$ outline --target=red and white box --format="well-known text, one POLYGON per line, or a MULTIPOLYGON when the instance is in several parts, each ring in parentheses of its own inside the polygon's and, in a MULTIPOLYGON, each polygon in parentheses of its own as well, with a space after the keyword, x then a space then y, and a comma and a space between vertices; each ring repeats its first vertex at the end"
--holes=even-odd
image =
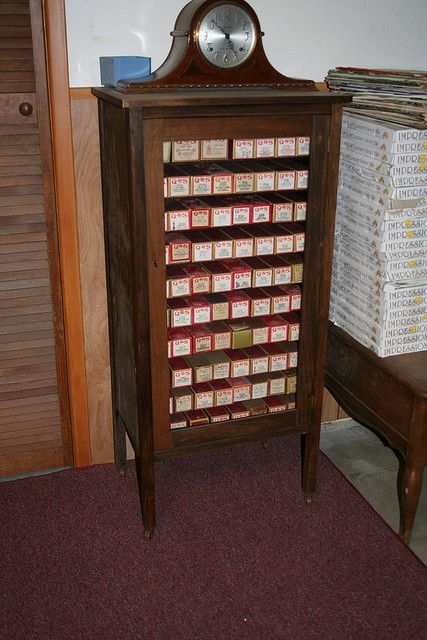
POLYGON ((268 376, 264 375, 252 375, 247 377, 251 385, 251 395, 252 399, 258 399, 266 397, 268 394, 268 386, 269 380, 268 376))
POLYGON ((235 378, 244 376, 249 375, 250 371, 250 361, 248 357, 243 350, 239 349, 228 349, 224 350, 224 354, 230 359, 231 365, 230 370, 230 374, 231 378, 235 378))
POLYGON ((310 149, 310 137, 304 136, 300 136, 297 138, 296 145, 296 155, 309 155, 310 149))
POLYGON ((191 288, 190 278, 184 269, 176 265, 168 265, 166 274, 167 292, 167 297, 169 298, 180 297, 190 295, 191 288))
POLYGON ((296 346, 292 343, 287 343, 286 345, 282 345, 284 349, 287 353, 288 355, 288 367, 289 369, 293 369, 297 367, 298 365, 298 352, 296 346))
POLYGON ((232 420, 244 419, 250 416, 250 412, 245 406, 242 402, 237 402, 227 407, 227 408, 231 416, 232 420))
POLYGON ((194 409, 193 408, 193 395, 191 391, 190 387, 180 387, 177 389, 171 389, 171 398, 173 402, 173 412, 178 413, 194 409))
POLYGON ((258 345, 252 345, 254 346, 248 347, 244 350, 246 354, 250 359, 250 374, 261 374, 269 372, 269 358, 263 349, 258 345))
POLYGON ((205 411, 211 423, 217 423, 224 422, 230 420, 230 413, 225 408, 217 406, 213 406, 215 407, 205 409, 205 411))
POLYGON ((249 224, 251 220, 251 206, 246 201, 246 196, 234 195, 226 196, 221 199, 217 202, 219 206, 231 206, 231 224, 234 225, 249 224))
POLYGON ((266 316, 261 320, 266 324, 269 329, 269 342, 277 342, 286 341, 288 338, 288 322, 281 316, 266 316))
POLYGON ((232 225, 232 206, 222 201, 215 198, 213 201, 209 200, 209 203, 211 207, 211 227, 226 227, 232 225))
POLYGON ((216 351, 209 353, 205 356, 212 365, 213 371, 213 380, 226 379, 230 378, 230 360, 221 351, 215 352, 216 351))
POLYGON ((268 395, 273 395, 284 394, 286 390, 286 379, 284 373, 277 371, 270 374, 269 379, 268 391, 268 395))
POLYGON ((305 202, 295 202, 294 207, 294 219, 297 221, 305 221, 306 219, 307 203, 305 202))
POLYGON ((253 229, 254 241, 254 255, 259 256, 270 255, 274 253, 275 240, 275 236, 268 230, 258 226, 253 229))
POLYGON ((293 219, 296 221, 302 221, 306 220, 307 208, 307 199, 305 194, 296 192, 295 194, 289 194, 290 199, 292 199, 294 206, 294 215, 293 219))
POLYGON ((232 388, 230 384, 227 380, 215 380, 210 383, 210 385, 214 391, 214 406, 223 406, 227 405, 232 404, 233 398, 233 392, 232 388))
POLYGON ((308 181, 309 173, 307 167, 303 162, 294 160, 293 159, 285 162, 285 166, 291 170, 295 171, 295 189, 308 189, 308 181))
POLYGON ((255 158, 270 158, 275 156, 275 149, 276 145, 275 142, 275 138, 257 138, 255 142, 255 158))
POLYGON ((255 188, 255 177, 253 172, 248 171, 243 167, 237 164, 233 167, 234 169, 234 191, 236 194, 249 193, 253 192, 255 188))
POLYGON ((291 299, 290 292, 284 287, 278 286, 274 286, 265 290, 271 298, 271 314, 288 313, 291 309, 291 299))
POLYGON ((192 343, 191 338, 185 330, 178 328, 168 328, 167 332, 168 336, 168 358, 190 355, 192 352, 192 343))
POLYGON ((191 177, 190 185, 190 190, 192 195, 209 195, 213 193, 212 181, 211 177, 206 175, 199 174, 191 177))
POLYGON ((281 287, 283 292, 289 295, 290 301, 289 308, 285 311, 277 311, 280 313, 291 311, 296 311, 300 310, 301 306, 301 298, 302 294, 301 289, 298 285, 290 285, 281 287))
POLYGON ((247 232, 239 228, 235 228, 231 227, 225 231, 226 235, 232 239, 233 243, 233 253, 234 257, 238 258, 243 257, 249 257, 254 255, 254 238, 247 232))
POLYGON ((212 242, 200 231, 194 231, 190 232, 185 232, 182 234, 191 245, 191 261, 196 262, 207 261, 212 260, 212 242))
POLYGON ((204 235, 208 240, 212 241, 212 256, 214 260, 225 259, 232 258, 234 248, 233 241, 225 232, 220 229, 210 229, 203 231, 204 235))
POLYGON ((290 169, 284 168, 279 168, 276 172, 276 190, 295 190, 296 178, 295 171, 290 169))
POLYGON ((184 205, 181 200, 175 200, 167 199, 165 202, 165 231, 181 231, 190 229, 191 225, 190 209, 184 205))
POLYGON ((209 228, 211 225, 211 213, 210 208, 205 201, 199 198, 185 198, 178 201, 183 205, 190 210, 190 228, 194 229, 209 228))
POLYGON ((275 187, 275 171, 259 162, 253 161, 249 162, 240 162, 238 171, 253 172, 254 178, 253 191, 261 192, 266 191, 274 191, 275 187))
POLYGON ((213 378, 213 366, 204 354, 194 354, 185 358, 187 362, 192 369, 193 373, 193 383, 210 382, 213 378))
POLYGON ((270 193, 268 194, 263 194, 262 198, 270 204, 271 210, 271 218, 270 218, 272 222, 287 222, 293 220, 294 211, 294 207, 293 203, 283 195, 279 193, 270 193))
POLYGON ((275 187, 276 181, 275 171, 257 164, 254 166, 255 172, 255 191, 260 192, 265 192, 274 191, 275 187))
POLYGON ((250 301, 248 297, 243 293, 235 291, 230 292, 222 294, 229 300, 230 307, 230 319, 245 318, 249 316, 250 306, 250 301))
POLYGON ((213 339, 212 346, 213 350, 222 350, 231 348, 231 338, 232 332, 230 328, 225 322, 215 322, 207 325, 206 328, 212 333, 213 339))
POLYGON ((242 197, 242 202, 250 207, 250 223, 253 224, 268 222, 271 220, 271 212, 272 208, 270 203, 265 199, 255 194, 250 194, 242 197))
POLYGON ((252 271, 249 266, 245 264, 242 260, 229 260, 220 264, 222 264, 228 269, 232 276, 232 290, 236 290, 246 288, 251 286, 252 278, 252 271))
POLYGON ((272 286, 272 270, 264 261, 264 260, 258 257, 244 258, 242 261, 251 268, 252 272, 252 287, 272 286))
POLYGON ((190 298, 185 299, 185 301, 191 309, 192 313, 192 320, 191 324, 203 324, 208 323, 212 321, 212 310, 211 306, 207 300, 201 295, 194 295, 190 298))
POLYGON ((210 261, 203 264, 210 275, 212 292, 216 293, 221 292, 231 291, 233 287, 232 286, 232 274, 225 264, 221 262, 210 261))
POLYGON ((171 327, 181 327, 188 326, 192 324, 192 311, 191 307, 185 299, 178 298, 174 298, 167 301, 167 306, 170 311, 170 323, 171 327))
POLYGON ((259 288, 250 288, 245 290, 245 294, 250 298, 251 303, 250 312, 250 316, 255 317, 269 315, 272 313, 271 308, 271 299, 269 295, 263 290, 259 288))
POLYGON ((203 426, 204 425, 209 424, 209 419, 207 415, 203 409, 198 409, 200 410, 196 410, 185 412, 184 416, 185 415, 188 422, 188 426, 191 427, 203 426))
POLYGON ((188 141, 172 141, 172 162, 187 162, 198 161, 200 158, 200 145, 198 140, 192 140, 188 141))
POLYGON ((204 353, 194 353, 189 356, 185 356, 185 359, 192 370, 193 383, 200 383, 209 382, 213 379, 214 375, 213 369, 213 365, 209 358, 211 352, 206 352, 204 353))
POLYGON ((190 386, 192 383, 192 370, 185 359, 182 357, 177 357, 169 360, 169 367, 171 374, 171 388, 190 386))
POLYGON ((290 265, 285 263, 282 258, 277 255, 270 256, 264 256, 262 259, 265 264, 272 269, 272 285, 279 285, 291 283, 292 279, 292 269, 290 265))
POLYGON ((233 402, 240 402, 251 399, 251 385, 248 379, 244 377, 238 378, 231 378, 229 381, 233 391, 233 402))
POLYGON ((204 296, 211 306, 212 308, 212 321, 223 320, 227 320, 230 316, 230 304, 227 298, 222 294, 212 293, 214 294, 206 294, 204 296))
POLYGON ((189 294, 196 294, 209 293, 211 290, 211 275, 203 266, 194 264, 187 264, 182 266, 183 271, 189 279, 190 287, 189 294))
POLYGON ((269 371, 273 372, 278 371, 286 370, 288 367, 288 359, 287 354, 279 344, 273 343, 271 344, 266 344, 262 347, 267 354, 269 358, 269 371))
MULTIPOLYGON (((281 233, 287 237, 292 236, 292 246, 293 248, 291 252, 303 252, 305 244, 305 231, 304 226, 298 223, 292 223, 292 225, 288 225, 280 224, 279 227, 281 233)), ((286 253, 288 252, 282 251, 279 253, 286 253)))
POLYGON ((171 415, 170 424, 170 428, 173 429, 177 429, 186 428, 188 425, 186 417, 184 413, 178 413, 172 416, 171 415))
POLYGON ((296 137, 285 137, 283 138, 276 138, 276 157, 287 157, 296 155, 296 137))
POLYGON ((232 157, 235 159, 247 159, 254 158, 255 152, 255 139, 234 139, 233 142, 232 157))
POLYGON ((212 350, 212 333, 207 329, 203 326, 192 326, 187 329, 187 331, 192 339, 192 348, 193 354, 208 352, 212 350))
POLYGON ((188 164, 182 164, 177 168, 183 175, 187 175, 190 180, 190 195, 199 196, 208 196, 212 194, 212 180, 210 175, 208 175, 202 166, 198 164, 186 163, 188 164))
POLYGON ((281 316, 288 325, 288 341, 296 341, 299 339, 300 323, 299 317, 297 313, 291 312, 292 313, 285 314, 281 316))
POLYGON ((228 158, 228 139, 217 139, 213 140, 202 140, 200 147, 200 160, 223 160, 228 158))
POLYGON ((167 188, 167 197, 184 197, 190 195, 190 176, 186 174, 175 166, 168 164, 164 166, 164 171, 167 188))
POLYGON ((234 175, 232 171, 226 167, 218 164, 211 164, 209 165, 205 165, 204 170, 211 178, 212 184, 212 194, 216 195, 231 194, 234 192, 234 175))
POLYGON ((172 232, 167 235, 166 240, 166 246, 168 247, 169 259, 170 263, 188 262, 191 258, 191 244, 190 240, 183 235, 183 233, 172 232))
POLYGON ((257 345, 262 344, 269 342, 270 331, 270 327, 266 325, 263 318, 247 318, 247 324, 252 328, 252 339, 253 345, 257 345))
POLYGON ((274 253, 278 254, 285 253, 292 253, 294 249, 294 236, 292 231, 288 231, 284 225, 280 224, 279 225, 269 224, 262 227, 263 231, 270 234, 274 235, 274 253))
POLYGON ((286 397, 279 395, 271 396, 264 399, 264 401, 268 408, 268 412, 271 413, 282 412, 287 410, 287 404, 284 398, 286 397))
POLYGON ((209 383, 204 382, 194 384, 190 387, 193 393, 194 397, 194 410, 202 409, 214 406, 214 392, 209 383))
POLYGON ((308 187, 308 181, 309 173, 307 169, 297 169, 296 172, 296 189, 307 189, 308 187))
POLYGON ((297 252, 303 252, 305 245, 305 230, 304 225, 297 223, 293 224, 294 240, 294 250, 297 252))

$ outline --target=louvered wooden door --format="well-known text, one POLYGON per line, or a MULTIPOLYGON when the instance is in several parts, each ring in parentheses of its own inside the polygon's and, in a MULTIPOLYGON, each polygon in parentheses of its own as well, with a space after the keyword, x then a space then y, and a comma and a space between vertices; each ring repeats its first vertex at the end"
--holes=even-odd
POLYGON ((41 0, 0 1, 0 474, 7 475, 68 465, 72 462, 59 265, 57 244, 47 91, 41 0))

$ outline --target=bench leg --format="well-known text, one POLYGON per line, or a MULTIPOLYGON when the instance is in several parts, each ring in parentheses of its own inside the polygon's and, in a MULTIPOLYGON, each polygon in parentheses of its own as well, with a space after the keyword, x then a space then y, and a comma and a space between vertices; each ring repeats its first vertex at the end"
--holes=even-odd
POLYGON ((418 467, 402 460, 401 459, 398 480, 398 486, 400 509, 400 524, 399 535, 407 542, 409 541, 416 513, 423 480, 423 467, 418 467))

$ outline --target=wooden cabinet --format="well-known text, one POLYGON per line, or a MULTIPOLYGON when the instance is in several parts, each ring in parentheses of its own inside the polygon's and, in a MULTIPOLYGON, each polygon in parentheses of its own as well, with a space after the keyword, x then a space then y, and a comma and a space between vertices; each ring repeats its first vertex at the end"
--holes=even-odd
MULTIPOLYGON (((342 96, 320 92, 289 92, 265 89, 193 90, 135 95, 124 95, 112 89, 95 89, 99 104, 106 256, 108 281, 110 341, 112 370, 115 452, 116 465, 124 472, 126 463, 125 432, 133 444, 139 469, 141 501, 146 539, 151 536, 155 524, 154 501, 154 461, 165 457, 191 453, 231 444, 266 440, 270 437, 298 433, 305 439, 302 481, 306 501, 311 500, 315 485, 326 348, 329 288, 337 174, 337 164, 342 96), (178 141, 227 140, 230 150, 234 140, 278 139, 285 137, 304 137, 310 139, 309 155, 302 161, 308 171, 308 189, 303 189, 307 202, 306 221, 285 223, 289 229, 296 225, 304 225, 302 300, 299 315, 299 339, 297 343, 296 395, 284 397, 282 409, 236 419, 197 425, 187 420, 185 428, 171 429, 171 375, 168 356, 168 301, 166 289, 167 271, 165 248, 171 232, 165 230, 165 208, 163 143, 178 141)), ((234 176, 238 170, 232 160, 218 160, 234 176)), ((273 171, 278 171, 278 157, 261 159, 273 171)), ((290 196, 275 184, 275 191, 261 193, 261 198, 276 193, 290 196)), ((259 225, 253 224, 245 228, 249 235, 258 233, 259 225)), ((280 235, 278 224, 270 221, 272 236, 280 235)), ((185 231, 189 242, 200 231, 185 231)), ((217 195, 208 196, 209 207, 214 205, 217 195)), ((173 168, 178 175, 183 172, 177 163, 173 168)), ((250 161, 234 160, 250 168, 250 161)), ((204 161, 198 160, 201 169, 205 168, 204 161)), ((223 229, 242 229, 237 225, 223 229)))

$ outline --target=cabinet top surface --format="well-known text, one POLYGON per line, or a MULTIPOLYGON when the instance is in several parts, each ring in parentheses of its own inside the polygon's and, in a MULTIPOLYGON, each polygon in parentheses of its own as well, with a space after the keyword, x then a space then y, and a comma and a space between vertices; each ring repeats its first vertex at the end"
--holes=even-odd
POLYGON ((218 106, 248 104, 257 105, 276 104, 316 104, 343 103, 351 100, 351 95, 340 93, 333 93, 325 91, 287 91, 265 88, 254 88, 250 89, 240 88, 214 89, 179 89, 172 91, 143 93, 126 95, 112 88, 98 87, 91 90, 93 94, 100 99, 110 102, 122 108, 168 108, 195 105, 218 106))

